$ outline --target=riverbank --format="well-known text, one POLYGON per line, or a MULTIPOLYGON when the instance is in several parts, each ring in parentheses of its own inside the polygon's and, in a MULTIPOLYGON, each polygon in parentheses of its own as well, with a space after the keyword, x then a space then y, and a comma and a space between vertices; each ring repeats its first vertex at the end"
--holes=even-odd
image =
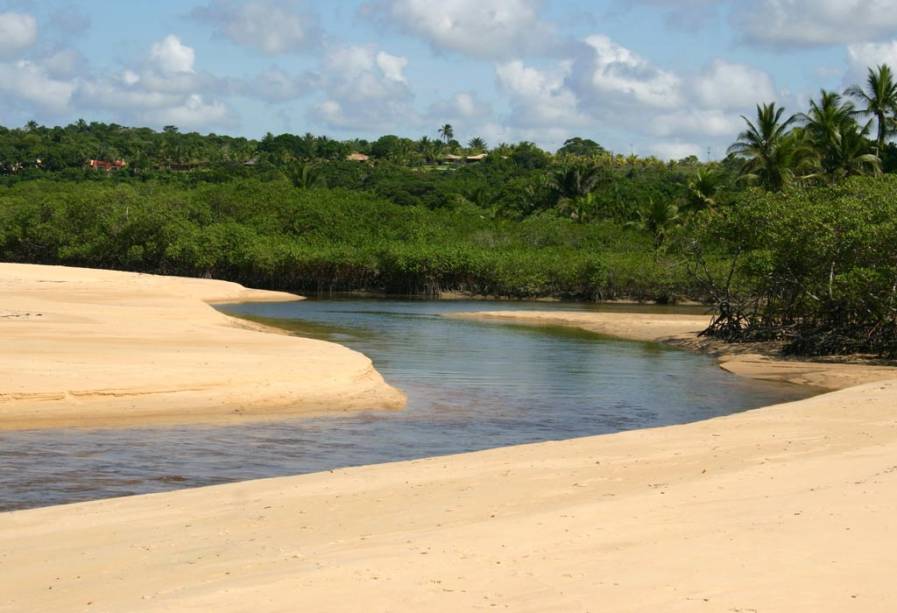
POLYGON ((172 611, 288 611, 451 611, 489 609, 521 611, 672 611, 861 612, 892 611, 897 593, 892 577, 897 551, 888 545, 897 535, 897 381, 888 381, 699 423, 454 456, 0 514, 0 611, 172 611))
POLYGON ((455 318, 532 325, 571 326, 604 335, 630 340, 663 343, 683 348, 710 353, 718 359, 721 368, 734 374, 760 380, 783 382, 831 391, 897 377, 897 370, 893 366, 862 362, 787 359, 771 351, 761 352, 756 344, 735 345, 699 338, 698 334, 710 324, 710 315, 667 315, 611 312, 513 311, 485 311, 448 315, 455 318))
POLYGON ((332 343, 294 337, 224 315, 211 307, 211 303, 300 300, 292 294, 254 290, 230 282, 64 267, 0 263, 0 430, 79 426, 112 426, 223 421, 366 408, 400 408, 404 395, 385 383, 366 356, 332 343))
MULTIPOLYGON (((897 551, 889 545, 897 531, 897 379, 889 379, 799 401, 690 424, 436 458, 0 514, 0 611, 208 611, 287 611, 455 611, 503 609, 517 611, 664 611, 883 612, 892 610, 897 594, 892 577, 897 551)), ((614 325, 644 340, 687 336, 696 323, 676 316, 626 316, 614 319, 614 325)))

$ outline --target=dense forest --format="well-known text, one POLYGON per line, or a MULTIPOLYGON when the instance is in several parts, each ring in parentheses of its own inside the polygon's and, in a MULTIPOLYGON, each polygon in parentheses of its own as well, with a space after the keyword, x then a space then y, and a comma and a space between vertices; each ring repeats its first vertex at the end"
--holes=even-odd
POLYGON ((374 141, 338 141, 315 135, 269 134, 260 140, 181 132, 172 125, 161 131, 82 121, 63 127, 0 128, 0 258, 9 261, 69 264, 231 279, 260 287, 325 293, 351 291, 434 296, 446 291, 515 298, 552 297, 583 300, 630 299, 665 302, 696 300, 715 306, 718 317, 707 333, 733 341, 782 339, 793 352, 821 354, 859 352, 897 356, 897 166, 897 147, 890 140, 897 127, 897 84, 887 65, 870 69, 866 83, 842 93, 823 91, 804 113, 790 115, 774 104, 760 104, 723 161, 702 162, 693 157, 671 162, 614 154, 588 138, 572 138, 553 154, 527 142, 489 147, 480 137, 460 144, 449 124, 416 141, 388 134, 374 141))

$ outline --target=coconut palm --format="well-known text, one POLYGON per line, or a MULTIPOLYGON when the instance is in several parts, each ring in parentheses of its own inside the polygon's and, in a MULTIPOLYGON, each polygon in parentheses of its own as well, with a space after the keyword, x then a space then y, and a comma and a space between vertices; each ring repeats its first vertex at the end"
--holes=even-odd
POLYGON ((884 149, 888 135, 894 132, 895 122, 895 115, 897 115, 897 87, 892 70, 888 65, 883 64, 877 67, 868 69, 866 84, 866 90, 857 85, 851 87, 846 90, 845 94, 858 100, 863 107, 861 112, 874 117, 877 124, 877 139, 878 153, 880 154, 884 149))
POLYGON ((558 200, 571 199, 586 195, 594 190, 597 185, 605 176, 599 166, 577 164, 558 169, 551 177, 551 187, 558 200))
POLYGON ((706 209, 715 209, 718 203, 718 197, 723 187, 724 177, 723 173, 714 169, 698 169, 693 177, 687 184, 688 189, 685 208, 689 211, 695 212, 706 209))
POLYGON ((791 134, 790 129, 799 117, 793 115, 783 120, 784 109, 773 103, 757 105, 757 114, 756 123, 742 116, 748 128, 739 135, 738 139, 728 150, 729 154, 745 160, 742 172, 743 178, 757 182, 770 191, 780 191, 795 175, 795 171, 805 154, 806 149, 795 134, 791 134))
POLYGON ((649 199, 648 205, 639 209, 635 220, 626 224, 647 232, 652 235, 655 252, 661 248, 670 232, 680 220, 680 213, 677 205, 660 200, 649 199))
POLYGON ((449 124, 445 124, 439 128, 438 133, 442 138, 447 145, 454 137, 453 127, 449 124))
POLYGON ((857 126, 854 119, 855 109, 851 102, 843 100, 842 96, 832 91, 821 90, 819 101, 811 100, 809 113, 799 115, 799 120, 804 126, 804 135, 817 156, 819 165, 823 173, 832 175, 836 166, 843 133, 856 130, 857 126))
POLYGON ((880 170, 880 161, 877 156, 868 151, 869 147, 867 137, 870 131, 871 121, 860 127, 854 119, 856 113, 852 102, 842 100, 842 96, 834 92, 822 90, 819 102, 811 100, 809 113, 800 116, 804 126, 804 135, 814 151, 820 172, 834 184, 841 177, 855 174, 876 173, 880 170))
POLYGON ((870 147, 869 137, 871 130, 871 121, 863 126, 854 125, 841 133, 836 145, 832 150, 832 155, 830 177, 833 184, 841 178, 858 175, 879 174, 881 170, 881 162, 880 157, 869 151, 870 147))
POLYGON ((487 145, 483 138, 477 137, 473 137, 468 143, 468 148, 473 151, 483 152, 487 149, 487 145))

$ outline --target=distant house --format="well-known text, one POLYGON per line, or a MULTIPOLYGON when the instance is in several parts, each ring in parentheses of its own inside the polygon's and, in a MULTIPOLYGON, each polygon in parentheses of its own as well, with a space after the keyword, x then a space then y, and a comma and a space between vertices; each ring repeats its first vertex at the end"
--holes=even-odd
POLYGON ((489 156, 485 153, 474 155, 470 155, 465 158, 465 162, 471 163, 480 162, 484 160, 489 156))
POLYGON ((107 172, 124 169, 127 165, 124 160, 117 160, 111 161, 91 159, 88 162, 88 168, 95 170, 102 170, 107 172))
POLYGON ((461 156, 452 154, 446 154, 442 159, 447 162, 452 163, 457 163, 462 161, 465 159, 461 156))
POLYGON ((346 160, 350 161, 365 162, 369 161, 369 156, 365 154, 358 152, 353 152, 346 157, 346 160))

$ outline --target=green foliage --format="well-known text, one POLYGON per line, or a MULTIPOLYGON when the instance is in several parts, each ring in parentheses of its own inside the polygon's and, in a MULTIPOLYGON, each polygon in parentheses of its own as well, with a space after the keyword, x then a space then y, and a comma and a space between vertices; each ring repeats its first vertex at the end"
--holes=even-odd
POLYGON ((403 294, 435 294, 446 289, 509 297, 555 296, 582 299, 626 297, 665 300, 688 293, 692 287, 683 270, 664 275, 664 283, 655 282, 660 268, 675 270, 673 261, 654 261, 651 238, 611 220, 579 225, 550 211, 519 221, 485 215, 482 208, 463 198, 453 206, 423 207, 396 204, 374 194, 341 188, 296 187, 293 181, 283 178, 267 181, 249 179, 187 187, 152 181, 138 183, 31 181, 0 190, 0 258, 12 261, 67 264, 232 279, 257 286, 317 292, 367 290, 403 294))
POLYGON ((708 213, 702 218, 697 236, 704 245, 713 245, 733 258, 736 286, 727 293, 719 291, 723 284, 719 275, 714 280, 717 294, 726 297, 715 331, 734 340, 761 338, 784 338, 794 352, 819 354, 869 352, 897 357, 897 221, 897 177, 874 179, 857 177, 835 187, 799 189, 780 194, 749 192, 726 211, 708 213))

